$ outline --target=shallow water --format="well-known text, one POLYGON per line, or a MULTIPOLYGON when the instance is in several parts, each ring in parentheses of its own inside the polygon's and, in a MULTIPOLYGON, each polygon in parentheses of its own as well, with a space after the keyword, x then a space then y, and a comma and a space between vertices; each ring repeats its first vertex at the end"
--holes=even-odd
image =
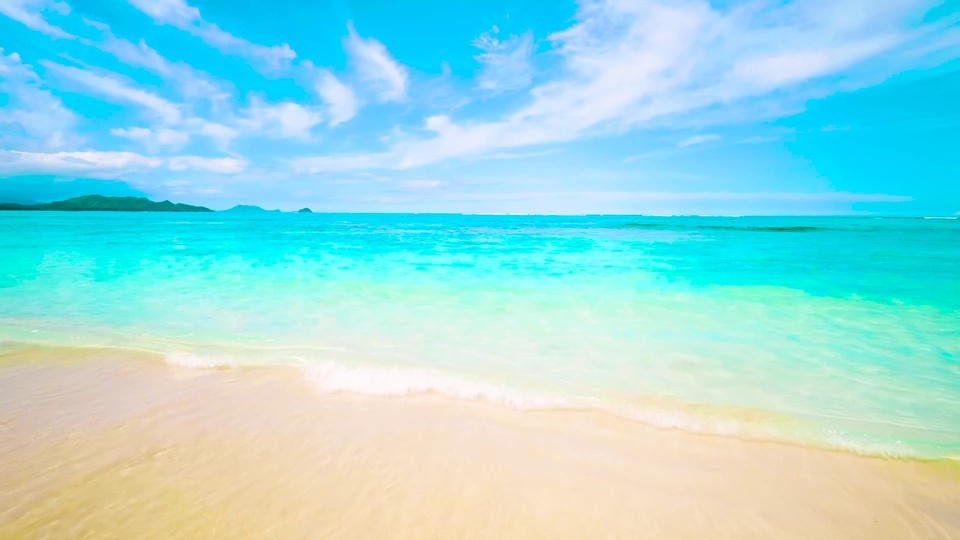
POLYGON ((195 367, 242 364, 298 364, 319 389, 392 395, 425 392, 484 399, 515 407, 597 407, 656 425, 761 438, 778 438, 876 453, 933 457, 960 456, 960 220, 857 218, 653 218, 632 216, 290 215, 51 213, 0 212, 0 339, 51 344, 122 346, 164 352, 170 362, 195 367))

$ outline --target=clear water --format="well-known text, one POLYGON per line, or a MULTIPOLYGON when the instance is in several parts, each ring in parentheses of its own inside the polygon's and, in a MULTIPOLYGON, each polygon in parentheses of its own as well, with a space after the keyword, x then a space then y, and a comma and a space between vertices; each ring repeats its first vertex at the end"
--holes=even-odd
POLYGON ((0 212, 0 340, 76 345, 115 345, 160 351, 175 363, 198 367, 225 364, 298 364, 321 390, 398 394, 438 392, 521 407, 596 407, 658 425, 736 435, 777 438, 871 452, 933 457, 960 456, 960 220, 849 218, 659 218, 628 216, 294 215, 159 214, 0 212))

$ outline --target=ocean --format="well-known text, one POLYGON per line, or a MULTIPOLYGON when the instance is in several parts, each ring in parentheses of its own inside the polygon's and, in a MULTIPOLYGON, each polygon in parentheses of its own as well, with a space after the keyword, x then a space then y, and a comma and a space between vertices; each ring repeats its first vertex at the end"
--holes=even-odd
POLYGON ((319 392, 351 392, 391 396, 436 393, 522 409, 593 409, 659 427, 840 449, 859 453, 934 458, 960 456, 960 220, 857 217, 748 217, 514 216, 383 214, 215 214, 0 212, 0 338, 8 348, 28 344, 74 347, 116 347, 159 352, 172 364, 200 369, 295 365, 319 392))

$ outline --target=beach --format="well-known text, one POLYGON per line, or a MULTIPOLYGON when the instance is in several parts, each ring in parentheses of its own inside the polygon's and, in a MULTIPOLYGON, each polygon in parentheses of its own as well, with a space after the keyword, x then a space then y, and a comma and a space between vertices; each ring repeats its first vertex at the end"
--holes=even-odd
POLYGON ((0 538, 728 538, 947 539, 960 537, 960 468, 955 461, 878 458, 780 443, 751 441, 658 428, 596 412, 568 410, 517 410, 480 400, 456 399, 429 393, 399 397, 367 396, 354 393, 321 393, 293 368, 190 369, 168 364, 158 355, 118 349, 78 349, 21 346, 5 348, 0 361, 0 478, 0 538))
POLYGON ((0 0, 0 539, 127 539, 960 540, 960 187, 956 155, 960 140, 960 0, 878 2, 599 0, 560 2, 236 2, 209 0, 0 0))
POLYGON ((958 538, 960 427, 958 351, 960 237, 956 221, 858 218, 657 218, 637 216, 535 216, 264 214, 0 213, 0 479, 0 538, 752 538, 923 539, 958 538))

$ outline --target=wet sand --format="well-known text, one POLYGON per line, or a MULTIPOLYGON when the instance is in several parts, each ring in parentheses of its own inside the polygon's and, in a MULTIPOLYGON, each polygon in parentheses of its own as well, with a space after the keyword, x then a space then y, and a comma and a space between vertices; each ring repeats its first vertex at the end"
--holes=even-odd
POLYGON ((347 394, 321 395, 297 370, 284 368, 192 370, 164 364, 158 357, 118 350, 26 349, 0 353, 0 538, 539 538, 722 539, 779 538, 858 539, 960 539, 960 466, 956 462, 885 459, 775 443, 766 443, 658 429, 597 413, 578 411, 518 411, 484 403, 429 396, 386 398, 347 394))

